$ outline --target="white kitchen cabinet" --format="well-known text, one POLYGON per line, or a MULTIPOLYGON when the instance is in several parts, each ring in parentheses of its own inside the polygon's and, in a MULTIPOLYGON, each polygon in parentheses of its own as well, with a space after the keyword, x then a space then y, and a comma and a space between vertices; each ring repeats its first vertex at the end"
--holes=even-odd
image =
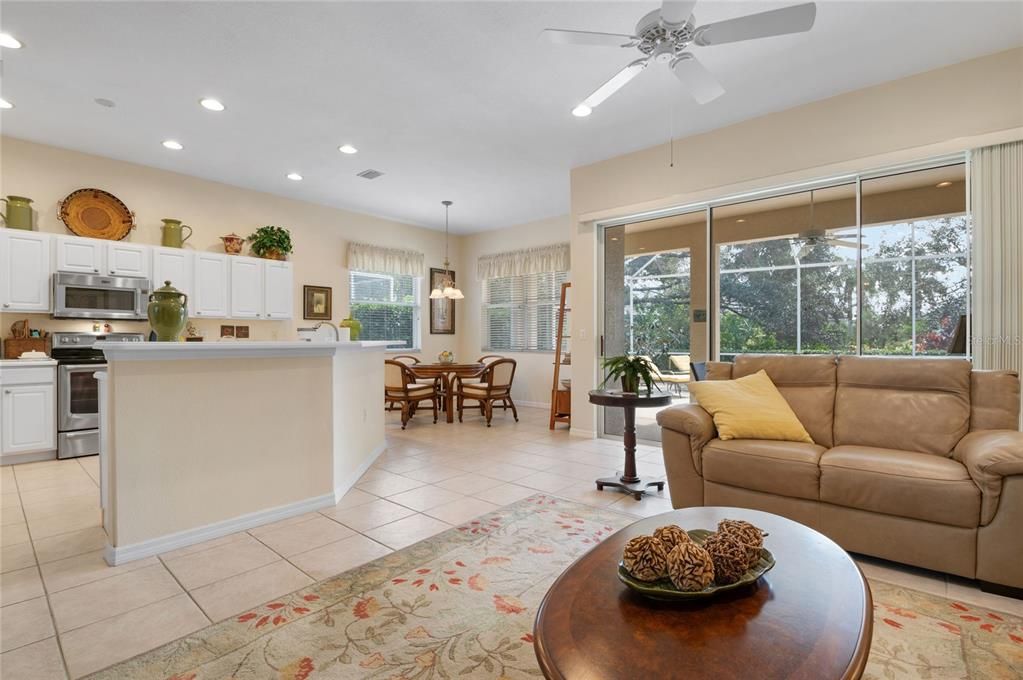
POLYGON ((23 454, 44 453, 56 450, 56 398, 55 387, 56 371, 55 364, 40 366, 26 362, 25 365, 11 366, 11 362, 5 362, 0 369, 0 440, 0 454, 5 462, 12 462, 9 457, 23 454))
POLYGON ((264 308, 265 318, 278 320, 283 319, 291 319, 293 314, 293 271, 291 263, 278 261, 266 261, 264 265, 264 308))
POLYGON ((263 289, 264 269, 262 260, 256 258, 242 257, 235 256, 230 259, 230 318, 247 318, 251 319, 262 318, 264 293, 263 289))
POLYGON ((110 242, 107 247, 106 262, 107 267, 105 272, 113 276, 150 277, 150 260, 153 249, 151 247, 121 242, 110 242))
POLYGON ((50 312, 50 266, 51 262, 50 247, 51 239, 49 235, 36 232, 8 229, 1 229, 0 234, 0 312, 50 312))
MULTIPOLYGON (((152 254, 152 291, 163 287, 168 280, 174 287, 191 298, 193 287, 193 261, 194 257, 193 252, 177 248, 155 247, 152 254)), ((195 303, 190 299, 188 305, 190 314, 195 303)))
POLYGON ((193 293, 191 298, 194 316, 204 318, 224 318, 228 316, 229 310, 229 275, 228 256, 215 253, 196 253, 194 263, 194 282, 193 293))
POLYGON ((61 271, 91 274, 107 273, 106 266, 106 248, 108 241, 97 239, 74 237, 57 237, 55 241, 55 271, 61 271))

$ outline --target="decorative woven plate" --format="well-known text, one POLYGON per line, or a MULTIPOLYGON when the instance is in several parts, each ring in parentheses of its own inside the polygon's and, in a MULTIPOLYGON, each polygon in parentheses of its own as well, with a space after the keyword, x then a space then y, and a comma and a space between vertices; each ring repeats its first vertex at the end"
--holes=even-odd
MULTIPOLYGON (((734 590, 753 583, 775 566, 775 559, 769 550, 762 548, 759 562, 752 567, 735 583, 724 585, 713 584, 700 591, 682 591, 676 588, 668 578, 652 582, 647 582, 636 579, 628 572, 621 561, 618 566, 618 577, 626 586, 640 594, 651 599, 663 601, 684 601, 705 599, 727 591, 734 590)), ((705 539, 714 532, 702 529, 696 529, 686 531, 695 542, 702 545, 705 539)))
POLYGON ((118 198, 105 191, 93 188, 83 188, 70 193, 59 205, 59 216, 71 232, 79 236, 121 241, 135 226, 135 216, 118 198))

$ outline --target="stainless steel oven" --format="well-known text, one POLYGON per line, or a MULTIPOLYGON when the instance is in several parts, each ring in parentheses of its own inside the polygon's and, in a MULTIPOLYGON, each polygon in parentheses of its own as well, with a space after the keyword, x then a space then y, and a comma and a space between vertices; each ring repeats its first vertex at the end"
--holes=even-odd
POLYGON ((93 343, 100 341, 140 342, 144 340, 144 335, 133 333, 115 333, 105 334, 57 332, 53 334, 52 357, 58 361, 57 378, 57 393, 58 409, 57 428, 58 458, 69 458, 99 453, 99 409, 98 382, 94 374, 106 372, 106 362, 102 351, 92 347, 93 343))
POLYGON ((62 272, 55 272, 53 276, 54 318, 74 318, 128 320, 145 320, 150 284, 147 278, 136 277, 124 277, 62 272))

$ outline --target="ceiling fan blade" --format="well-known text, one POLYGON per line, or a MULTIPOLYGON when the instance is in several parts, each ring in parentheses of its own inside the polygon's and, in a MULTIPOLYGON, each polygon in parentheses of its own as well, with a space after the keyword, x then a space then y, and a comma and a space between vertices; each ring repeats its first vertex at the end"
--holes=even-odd
POLYGON ((713 74, 691 54, 685 53, 678 58, 672 63, 671 68, 675 75, 699 104, 706 104, 724 94, 725 90, 713 74))
POLYGON ((598 106, 609 97, 623 87, 637 75, 645 69, 648 63, 648 59, 640 59, 633 62, 624 68, 603 84, 587 97, 582 103, 592 109, 598 106))
POLYGON ((854 241, 849 241, 833 237, 826 237, 826 238, 819 239, 824 243, 834 246, 853 248, 867 248, 866 244, 861 244, 854 241))
POLYGON ((697 28, 694 33, 694 43, 702 46, 715 45, 808 31, 813 27, 816 14, 816 4, 810 2, 709 24, 697 28))
POLYGON ((692 15, 693 9, 696 4, 696 0, 663 0, 662 6, 660 12, 661 21, 665 24, 676 26, 684 24, 692 15))
POLYGON ((627 45, 635 40, 634 36, 620 34, 584 31, 553 29, 548 28, 541 31, 541 37, 553 44, 562 45, 578 45, 619 47, 627 45))

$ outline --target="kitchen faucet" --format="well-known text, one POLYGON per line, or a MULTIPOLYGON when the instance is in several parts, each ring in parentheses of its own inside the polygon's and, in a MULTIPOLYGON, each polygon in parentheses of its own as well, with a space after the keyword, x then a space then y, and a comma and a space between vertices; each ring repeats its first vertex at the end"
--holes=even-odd
POLYGON ((335 337, 335 342, 340 342, 340 334, 339 329, 336 325, 329 321, 320 321, 312 328, 317 331, 322 325, 327 325, 333 329, 335 337))

